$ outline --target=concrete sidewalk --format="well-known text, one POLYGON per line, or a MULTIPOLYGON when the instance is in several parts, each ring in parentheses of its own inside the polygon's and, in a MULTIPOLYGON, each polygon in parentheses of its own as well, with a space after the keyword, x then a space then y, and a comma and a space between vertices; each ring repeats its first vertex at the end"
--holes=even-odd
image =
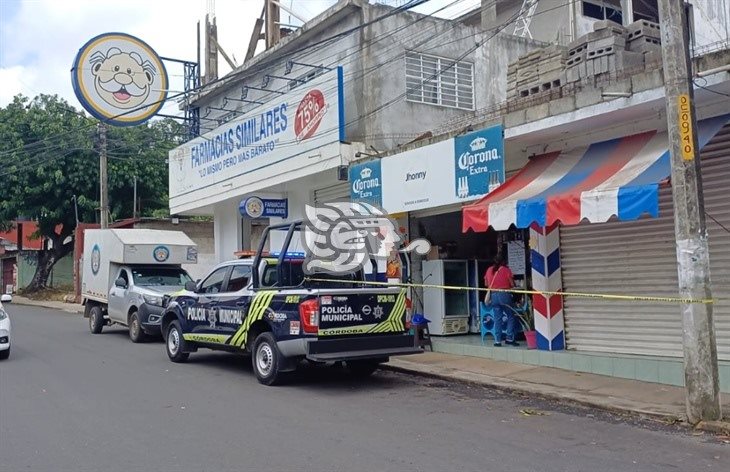
MULTIPOLYGON (((673 386, 571 371, 560 369, 512 363, 481 358, 428 352, 423 354, 393 358, 385 366, 391 370, 429 376, 447 380, 464 382, 582 404, 615 412, 637 414, 668 422, 686 421, 684 388, 673 386)), ((730 424, 727 420, 727 410, 730 406, 730 395, 722 393, 722 402, 726 410, 726 421, 697 425, 702 429, 723 434, 730 434, 730 424)))
POLYGON ((74 303, 68 303, 59 301, 43 300, 34 300, 17 295, 12 295, 13 298, 11 304, 34 306, 55 309, 71 313, 83 313, 84 309, 83 305, 74 303))

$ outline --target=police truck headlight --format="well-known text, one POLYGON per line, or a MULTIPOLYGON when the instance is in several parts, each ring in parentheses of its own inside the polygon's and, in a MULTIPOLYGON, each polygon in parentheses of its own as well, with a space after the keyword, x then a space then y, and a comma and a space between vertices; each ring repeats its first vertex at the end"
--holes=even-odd
POLYGON ((162 297, 153 295, 144 295, 143 297, 146 303, 156 306, 162 306, 162 297))

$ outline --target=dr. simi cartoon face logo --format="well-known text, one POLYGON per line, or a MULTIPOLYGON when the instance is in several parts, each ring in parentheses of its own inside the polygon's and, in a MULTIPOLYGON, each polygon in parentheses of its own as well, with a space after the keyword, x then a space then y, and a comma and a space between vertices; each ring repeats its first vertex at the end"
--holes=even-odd
POLYGON ((99 51, 95 52, 90 59, 92 73, 95 77, 94 86, 100 97, 107 103, 113 106, 125 109, 131 109, 142 105, 150 94, 151 87, 157 70, 149 60, 145 60, 136 52, 123 52, 118 48, 112 47, 105 54, 99 51))
POLYGON ((168 78, 164 64, 158 55, 144 41, 123 33, 106 33, 93 38, 79 50, 72 68, 72 84, 78 100, 89 113, 100 120, 115 126, 128 126, 140 124, 152 117, 159 111, 167 97, 168 78))

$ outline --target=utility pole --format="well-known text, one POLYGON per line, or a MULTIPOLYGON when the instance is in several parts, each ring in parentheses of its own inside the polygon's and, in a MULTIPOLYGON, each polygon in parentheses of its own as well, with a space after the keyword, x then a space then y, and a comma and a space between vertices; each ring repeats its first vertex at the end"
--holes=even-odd
MULTIPOLYGON (((693 90, 691 75, 692 71, 688 40, 689 36, 688 25, 683 0, 658 0, 666 99, 667 123, 671 157, 671 179, 674 208, 676 248, 677 254, 680 296, 685 299, 700 300, 711 299, 709 252, 704 211, 704 204, 693 90)), ((713 321, 713 305, 706 303, 683 303, 681 306, 687 415, 689 422, 694 424, 703 420, 719 420, 721 416, 717 351, 713 321)))
POLYGON ((109 209, 108 204, 108 190, 107 185, 108 181, 107 174, 107 123, 99 122, 97 126, 99 137, 100 171, 100 227, 104 229, 108 228, 108 223, 109 217, 108 213, 109 209))
POLYGON ((133 180, 133 219, 137 219, 137 177, 138 176, 134 175, 133 180))

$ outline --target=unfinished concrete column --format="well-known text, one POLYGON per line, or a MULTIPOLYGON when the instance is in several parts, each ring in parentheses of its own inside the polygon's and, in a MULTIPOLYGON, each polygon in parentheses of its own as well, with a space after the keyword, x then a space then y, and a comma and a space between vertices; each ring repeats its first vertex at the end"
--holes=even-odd
POLYGON ((497 14, 497 0, 481 0, 481 26, 483 30, 488 29, 492 27, 496 24, 497 14))

